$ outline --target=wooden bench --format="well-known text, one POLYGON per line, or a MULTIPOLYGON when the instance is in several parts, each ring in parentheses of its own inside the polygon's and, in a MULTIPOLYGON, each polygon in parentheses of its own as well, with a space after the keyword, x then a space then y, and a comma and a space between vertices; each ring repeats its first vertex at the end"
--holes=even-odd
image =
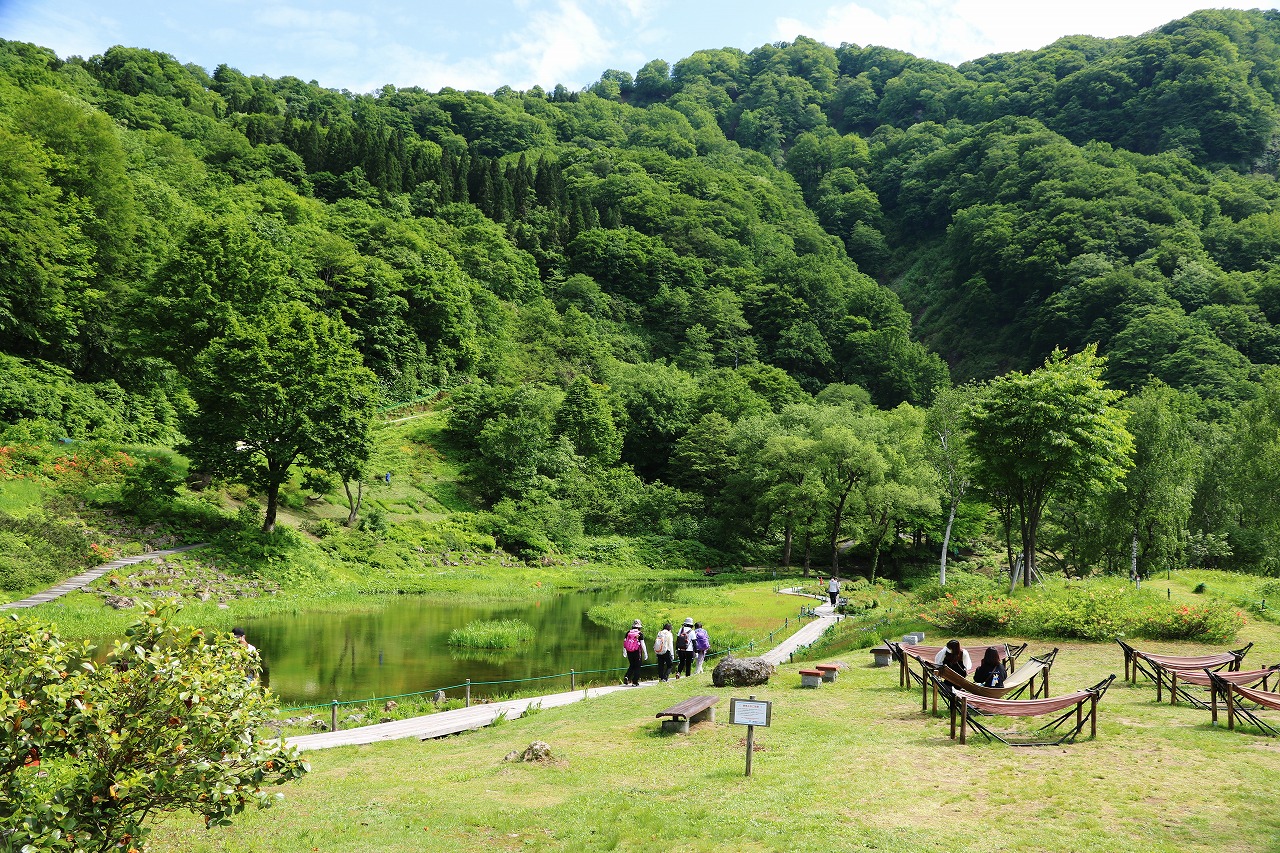
POLYGON ((662 731, 667 732, 688 733, 690 724, 704 721, 715 722, 715 706, 721 699, 717 696, 694 696, 654 715, 659 718, 666 717, 671 718, 662 721, 662 731))
POLYGON ((821 684, 823 680, 823 671, 816 669, 800 669, 799 673, 801 677, 801 688, 818 688, 821 684))
POLYGON ((834 682, 841 667, 837 665, 829 664, 818 664, 813 668, 822 673, 822 680, 825 682, 834 682))

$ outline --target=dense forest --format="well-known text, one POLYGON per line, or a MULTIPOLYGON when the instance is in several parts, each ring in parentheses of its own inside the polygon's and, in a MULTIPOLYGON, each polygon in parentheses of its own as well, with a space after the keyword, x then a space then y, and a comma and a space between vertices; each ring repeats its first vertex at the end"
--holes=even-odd
POLYGON ((468 92, 387 87, 372 95, 188 64, 157 50, 114 47, 101 56, 61 58, 39 46, 0 40, 0 444, 73 438, 182 448, 198 472, 251 480, 269 494, 268 523, 279 483, 307 466, 353 484, 372 477, 361 442, 372 408, 430 397, 449 406, 448 440, 464 457, 475 520, 510 550, 532 558, 602 533, 664 535, 746 559, 856 561, 874 574, 909 549, 998 540, 1065 571, 1154 571, 1186 563, 1280 573, 1280 187, 1280 12, 1202 11, 1134 38, 1067 37, 1041 50, 990 56, 954 67, 885 48, 796 42, 703 52, 630 71, 607 70, 586 90, 468 92), (295 430, 276 409, 312 405, 295 430))

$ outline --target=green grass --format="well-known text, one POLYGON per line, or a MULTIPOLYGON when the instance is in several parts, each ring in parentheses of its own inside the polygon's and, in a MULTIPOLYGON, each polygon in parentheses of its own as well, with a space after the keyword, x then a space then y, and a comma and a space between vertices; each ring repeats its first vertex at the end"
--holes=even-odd
POLYGON ((17 479, 0 481, 0 512, 12 514, 22 514, 40 505, 46 495, 46 491, 38 482, 28 479, 17 479))
POLYGON ((531 625, 521 619, 505 619, 501 620, 473 620, 463 627, 451 631, 448 641, 449 645, 477 649, 510 649, 534 639, 535 631, 531 625))
MULTIPOLYGON (((783 666, 769 685, 748 690, 714 690, 706 676, 601 697, 456 737, 424 742, 409 740, 310 753, 314 773, 286 791, 286 802, 269 812, 244 814, 232 827, 207 832, 195 819, 171 818, 156 831, 156 849, 189 851, 422 850, 712 850, 1055 851, 1211 851, 1276 850, 1280 816, 1274 808, 1274 776, 1280 744, 1261 736, 1210 727, 1206 711, 1155 704, 1153 687, 1115 684, 1101 703, 1098 739, 1050 749, 1018 749, 975 742, 963 748, 949 739, 945 719, 920 714, 918 692, 898 689, 896 668, 871 668, 859 655, 835 682, 815 691, 798 690, 797 665, 783 666), (727 724, 728 701, 720 703, 718 723, 696 725, 689 735, 661 735, 653 714, 682 698, 711 691, 726 698, 751 693, 773 702, 773 726, 757 730, 753 777, 744 776, 744 728, 727 724), (502 756, 535 740, 551 744, 556 760, 543 764, 503 763, 502 756)), ((1120 650, 1111 643, 1063 643, 1052 674, 1055 696, 1123 670, 1120 650)), ((1262 663, 1280 659, 1280 628, 1253 621, 1240 638, 1258 643, 1248 659, 1262 663)), ((1150 649, 1189 654, 1197 645, 1149 644, 1150 649)), ((1048 644, 1033 641, 1029 654, 1047 650, 1048 644)))

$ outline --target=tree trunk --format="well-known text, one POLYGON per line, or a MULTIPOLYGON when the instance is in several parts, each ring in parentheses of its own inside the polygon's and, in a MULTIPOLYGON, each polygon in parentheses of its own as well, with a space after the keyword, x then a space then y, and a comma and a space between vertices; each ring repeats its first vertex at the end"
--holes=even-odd
POLYGON ((810 576, 811 562, 811 534, 807 530, 804 537, 804 577, 807 578, 810 576))
POLYGON ((784 548, 782 562, 784 567, 790 567, 793 533, 793 524, 789 516, 785 527, 784 540, 784 548))
POLYGON ((346 519, 345 526, 351 527, 355 524, 362 501, 362 492, 363 480, 356 480, 357 488, 356 494, 353 496, 351 488, 350 480, 344 478, 342 482, 346 493, 349 510, 348 518, 346 519))
POLYGON ((266 494, 267 501, 265 517, 262 532, 268 534, 273 533, 276 524, 279 493, 279 483, 275 482, 270 482, 267 487, 266 494))
POLYGON ((952 502, 950 509, 949 516, 945 527, 944 536, 940 561, 940 585, 945 585, 946 581, 946 571, 949 542, 952 529, 958 506, 956 502, 952 502))
POLYGON ((1140 586, 1138 570, 1139 530, 1138 525, 1135 524, 1132 532, 1130 569, 1131 579, 1135 584, 1135 586, 1140 586))
POLYGON ((852 485, 841 495, 835 509, 830 540, 830 544, 832 556, 832 574, 838 577, 839 573, 838 540, 843 518, 843 510, 847 500, 847 496, 852 485))

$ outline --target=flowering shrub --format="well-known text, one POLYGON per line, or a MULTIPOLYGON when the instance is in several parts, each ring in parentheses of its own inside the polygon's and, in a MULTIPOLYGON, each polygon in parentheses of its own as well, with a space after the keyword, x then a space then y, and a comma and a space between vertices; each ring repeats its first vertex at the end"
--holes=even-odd
POLYGON ((1242 612, 1221 602, 1212 602, 1202 605, 1174 605, 1164 601, 1142 609, 1135 620, 1134 633, 1139 636, 1151 639, 1168 640, 1202 640, 1210 642, 1225 642, 1233 639, 1246 622, 1242 612))
POLYGON ((1026 617, 1019 627, 1024 635, 1067 639, 1108 640, 1131 633, 1132 617, 1131 592, 1126 587, 1089 584, 1069 587, 1060 594, 1042 594, 1027 603, 1026 617))
POLYGON ((1022 612, 1022 606, 1010 598, 993 595, 957 595, 949 593, 924 605, 919 615, 921 619, 946 631, 957 634, 992 635, 1006 632, 1017 622, 1022 612))

